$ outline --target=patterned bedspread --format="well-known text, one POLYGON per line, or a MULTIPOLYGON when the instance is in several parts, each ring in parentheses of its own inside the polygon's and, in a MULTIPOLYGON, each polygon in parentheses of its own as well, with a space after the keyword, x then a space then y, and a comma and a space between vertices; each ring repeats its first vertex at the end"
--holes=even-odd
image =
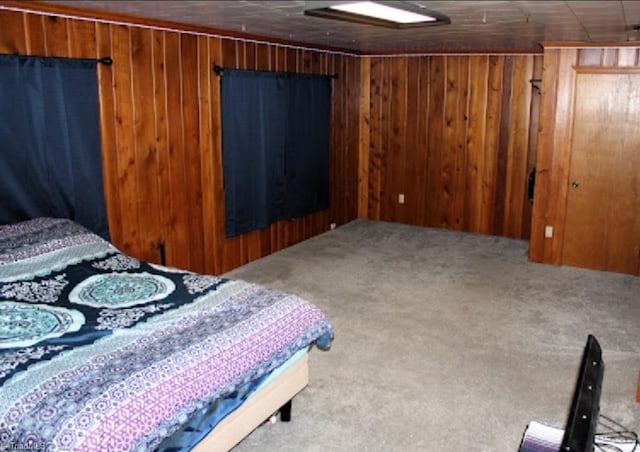
POLYGON ((149 264, 124 255, 108 243, 70 220, 37 219, 0 228, 0 450, 27 449, 54 450, 150 450, 171 434, 195 412, 247 382, 268 373, 299 350, 314 343, 328 349, 334 332, 321 310, 294 295, 246 283, 149 264))

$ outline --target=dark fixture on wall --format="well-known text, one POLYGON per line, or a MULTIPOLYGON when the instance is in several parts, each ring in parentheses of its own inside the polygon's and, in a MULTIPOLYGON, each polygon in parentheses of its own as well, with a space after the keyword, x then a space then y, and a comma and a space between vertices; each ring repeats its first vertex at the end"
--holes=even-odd
POLYGON ((527 189, 528 195, 528 199, 531 204, 533 204, 534 200, 535 189, 536 177, 536 168, 534 167, 531 171, 528 177, 528 184, 527 189))
POLYGON ((402 1, 355 1, 329 2, 309 1, 304 12, 305 15, 352 22, 363 24, 400 29, 430 26, 450 23, 450 19, 444 15, 425 7, 402 1))
POLYGON ((539 93, 541 92, 541 88, 537 85, 542 82, 542 79, 530 79, 529 81, 534 89, 539 93))

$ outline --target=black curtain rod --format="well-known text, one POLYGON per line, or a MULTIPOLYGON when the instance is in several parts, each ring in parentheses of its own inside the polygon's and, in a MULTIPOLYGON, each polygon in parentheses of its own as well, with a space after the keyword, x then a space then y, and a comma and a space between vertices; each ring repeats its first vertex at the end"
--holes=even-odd
MULTIPOLYGON (((224 69, 224 68, 216 64, 213 65, 213 70, 216 75, 221 76, 223 75, 224 69)), ((334 79, 338 79, 338 75, 337 74, 333 74, 331 75, 325 75, 330 78, 334 79)), ((264 72, 285 72, 283 71, 261 71, 264 72)), ((311 75, 324 75, 326 74, 308 74, 311 75)))
POLYGON ((54 57, 39 55, 32 55, 10 54, 4 54, 0 53, 0 56, 15 57, 24 59, 37 58, 48 60, 82 60, 88 62, 93 61, 99 64, 103 64, 109 66, 113 65, 113 59, 110 57, 94 58, 96 59, 88 58, 60 57, 54 57))

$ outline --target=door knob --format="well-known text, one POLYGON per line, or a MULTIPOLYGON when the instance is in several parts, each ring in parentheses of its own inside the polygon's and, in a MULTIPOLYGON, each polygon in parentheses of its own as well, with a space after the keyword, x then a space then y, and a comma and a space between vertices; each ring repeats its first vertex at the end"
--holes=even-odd
POLYGON ((574 189, 579 187, 579 183, 575 181, 571 182, 571 187, 574 188, 574 189))

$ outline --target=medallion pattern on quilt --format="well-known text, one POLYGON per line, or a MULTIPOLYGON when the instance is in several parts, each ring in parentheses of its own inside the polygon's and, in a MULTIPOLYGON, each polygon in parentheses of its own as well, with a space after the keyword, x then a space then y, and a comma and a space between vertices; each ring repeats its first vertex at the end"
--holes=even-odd
POLYGON ((81 312, 64 308, 42 305, 38 305, 10 302, 0 302, 0 348, 26 347, 46 339, 59 337, 69 332, 78 331, 85 322, 85 317, 81 312))
POLYGON ((69 295, 69 300, 74 303, 97 307, 119 308, 142 304, 163 299, 170 295, 175 289, 175 285, 169 278, 144 272, 140 273, 113 273, 93 275, 78 284, 69 295))
POLYGON ((39 281, 23 281, 6 284, 0 287, 0 295, 5 298, 36 303, 55 303, 64 289, 68 284, 65 274, 60 274, 51 279, 47 279, 39 281))
POLYGON ((140 261, 134 258, 119 253, 103 260, 93 263, 92 266, 97 269, 111 271, 122 271, 127 270, 136 269, 140 267, 140 261))
POLYGON ((54 352, 58 352, 68 347, 64 345, 51 345, 47 346, 26 347, 6 352, 0 356, 0 380, 16 369, 19 365, 27 363, 32 360, 38 360, 54 352))
POLYGON ((188 274, 183 276, 183 282, 189 294, 201 293, 212 287, 221 283, 223 279, 215 276, 209 275, 192 274, 188 274))
POLYGON ((150 306, 135 308, 112 310, 108 309, 100 311, 97 321, 99 325, 95 328, 99 330, 109 330, 129 327, 137 322, 141 318, 147 314, 152 313, 156 313, 172 307, 172 304, 155 304, 150 306))

